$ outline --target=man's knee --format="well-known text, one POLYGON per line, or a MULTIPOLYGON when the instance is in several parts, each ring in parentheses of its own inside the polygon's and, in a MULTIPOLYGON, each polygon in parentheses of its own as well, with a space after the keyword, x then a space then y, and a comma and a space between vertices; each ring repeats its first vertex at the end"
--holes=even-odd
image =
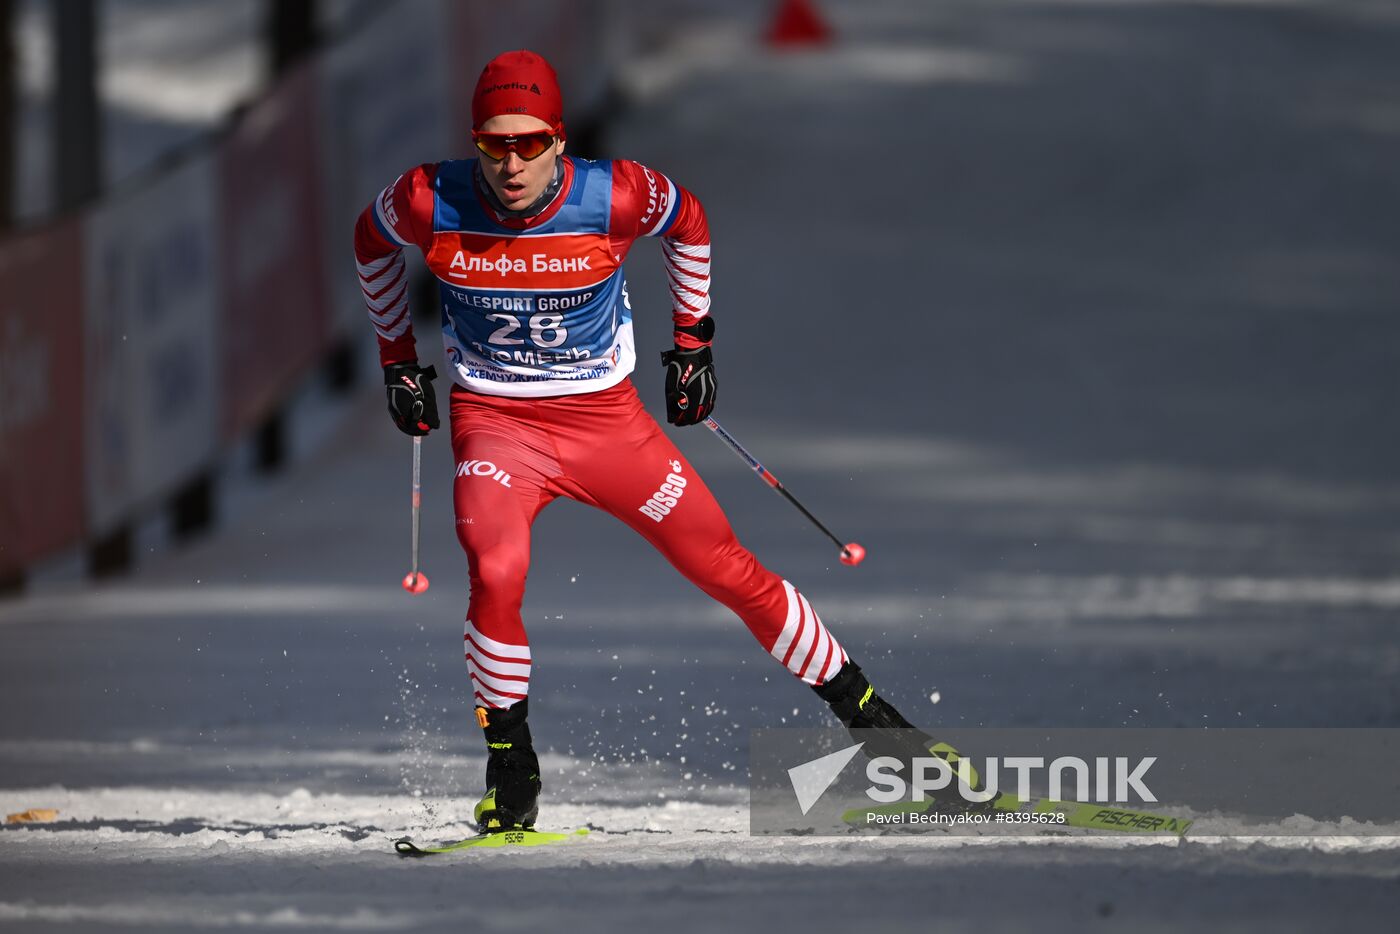
POLYGON ((705 550, 680 569, 694 583, 711 596, 732 607, 745 602, 765 583, 769 574, 752 553, 745 548, 734 537, 727 541, 705 550))
POLYGON ((518 602, 522 599, 528 570, 529 558, 526 550, 517 546, 499 544, 476 551, 469 550, 472 585, 495 599, 512 599, 518 602))

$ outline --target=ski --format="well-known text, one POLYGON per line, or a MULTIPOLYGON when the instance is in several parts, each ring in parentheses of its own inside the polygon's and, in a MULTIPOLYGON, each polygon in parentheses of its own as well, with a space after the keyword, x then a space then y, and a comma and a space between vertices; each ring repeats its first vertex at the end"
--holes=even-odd
POLYGON ((973 826, 981 823, 1008 826, 1022 825, 1050 833, 1058 826, 1132 833, 1168 833, 1184 837, 1194 822, 1190 819, 1100 804, 1032 798, 1025 801, 1007 793, 996 800, 994 813, 974 819, 937 811, 935 800, 897 802, 893 804, 855 808, 842 813, 842 822, 854 827, 880 827, 937 826, 940 822, 952 826, 961 822, 973 826))
POLYGON ((402 856, 418 857, 480 847, 485 848, 498 848, 508 846, 539 846, 562 842, 585 836, 589 833, 588 828, 579 828, 569 833, 544 832, 533 830, 515 830, 475 835, 459 841, 438 846, 420 846, 407 836, 394 841, 395 850, 402 856))

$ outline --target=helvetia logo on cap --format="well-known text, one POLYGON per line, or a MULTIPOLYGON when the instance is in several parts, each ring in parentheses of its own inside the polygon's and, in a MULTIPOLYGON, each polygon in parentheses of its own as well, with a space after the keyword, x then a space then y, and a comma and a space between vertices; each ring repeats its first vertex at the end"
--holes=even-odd
POLYGON ((517 90, 526 91, 539 95, 543 95, 537 84, 532 84, 527 86, 519 82, 509 82, 492 85, 484 89, 482 93, 487 94, 504 90, 517 90))

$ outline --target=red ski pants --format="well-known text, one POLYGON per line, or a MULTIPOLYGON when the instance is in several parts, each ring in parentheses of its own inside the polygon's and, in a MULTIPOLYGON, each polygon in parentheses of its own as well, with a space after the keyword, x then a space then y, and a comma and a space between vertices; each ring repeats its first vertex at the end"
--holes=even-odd
POLYGON ((489 396, 454 387, 450 404, 452 440, 455 457, 454 500, 457 534, 468 558, 471 588, 465 636, 465 652, 477 704, 505 708, 528 695, 530 651, 520 614, 529 562, 531 525, 541 510, 560 495, 609 512, 641 534, 689 580, 739 615, 766 651, 807 684, 820 684, 834 676, 848 658, 803 596, 741 546, 712 493, 642 405, 629 379, 612 388, 589 394, 532 399, 489 396))

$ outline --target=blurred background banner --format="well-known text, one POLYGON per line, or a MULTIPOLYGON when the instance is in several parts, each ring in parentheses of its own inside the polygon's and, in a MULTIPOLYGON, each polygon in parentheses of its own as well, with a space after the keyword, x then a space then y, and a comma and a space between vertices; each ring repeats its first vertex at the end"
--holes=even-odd
POLYGON ((85 447, 82 418, 84 373, 82 367, 84 258, 79 221, 70 219, 40 230, 6 239, 0 252, 0 572, 13 572, 40 557, 79 540, 84 531, 83 458, 85 447))
POLYGON ((219 337, 223 322, 216 174, 213 154, 203 150, 170 170, 98 204, 85 218, 85 384, 84 411, 86 487, 90 532, 102 536, 139 510, 159 505, 159 497, 180 485, 213 460, 219 448, 219 337))
MULTIPOLYGON (((469 59, 452 27, 455 20, 450 0, 421 0, 410 5, 412 15, 404 15, 400 7, 382 6, 373 13, 371 23, 326 50, 316 67, 321 154, 318 177, 327 234, 321 242, 328 279, 327 291, 333 306, 331 326, 335 334, 372 351, 372 341, 365 341, 366 314, 350 245, 354 222, 365 205, 402 173, 419 164, 437 161, 465 146, 465 134, 454 129, 455 96, 444 92, 449 86, 450 60, 469 59)), ((417 273, 425 269, 416 250, 404 254, 417 273)))
POLYGON ((303 70, 291 75, 269 96, 248 110, 220 151, 219 170, 224 294, 227 311, 219 337, 223 383, 223 426, 226 438, 232 440, 267 417, 314 363, 326 340, 328 316, 319 245, 323 240, 318 177, 320 163, 316 138, 315 87, 311 71, 303 70))

